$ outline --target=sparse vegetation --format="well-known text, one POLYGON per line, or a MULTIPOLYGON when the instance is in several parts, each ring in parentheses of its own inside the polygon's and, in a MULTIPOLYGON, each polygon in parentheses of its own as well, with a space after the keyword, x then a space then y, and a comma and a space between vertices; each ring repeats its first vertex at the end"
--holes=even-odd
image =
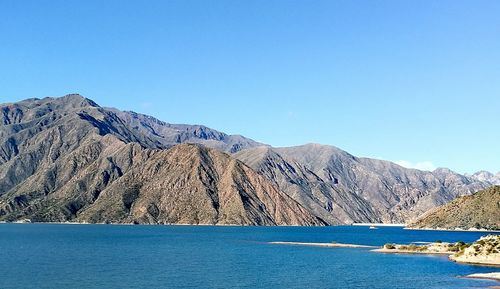
POLYGON ((452 259, 459 262, 472 263, 476 263, 491 264, 500 265, 500 235, 489 235, 483 237, 477 241, 471 244, 465 244, 464 242, 460 242, 459 249, 457 253, 450 257, 452 259))
POLYGON ((448 254, 458 253, 469 247, 471 245, 461 241, 454 243, 446 243, 442 242, 435 242, 427 245, 407 244, 409 245, 403 244, 405 245, 393 244, 389 243, 385 244, 383 248, 389 250, 393 250, 403 252, 407 252, 430 253, 450 253, 448 254))
POLYGON ((410 244, 397 244, 387 243, 382 249, 374 250, 381 252, 388 252, 389 250, 394 253, 413 253, 436 254, 448 254, 450 259, 460 262, 486 264, 500 265, 500 235, 488 235, 490 236, 485 236, 473 243, 466 243, 462 241, 454 243, 440 242, 436 242, 424 245, 410 244))

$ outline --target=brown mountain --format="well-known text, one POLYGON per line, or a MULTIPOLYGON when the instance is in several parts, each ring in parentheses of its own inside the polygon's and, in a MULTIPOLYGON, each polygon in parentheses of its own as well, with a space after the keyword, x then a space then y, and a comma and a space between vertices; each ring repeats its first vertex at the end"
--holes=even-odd
POLYGON ((61 98, 23 101, 19 103, 0 106, 2 125, 0 129, 0 220, 65 221, 95 222, 139 223, 239 224, 244 225, 320 225, 325 224, 264 178, 242 163, 222 152, 197 145, 184 144, 175 146, 162 143, 155 137, 132 128, 111 110, 104 109, 89 100, 77 95, 71 95, 61 98))
POLYGON ((223 224, 254 225, 320 225, 324 223, 314 216, 284 193, 280 191, 267 180, 239 161, 219 151, 192 144, 182 144, 169 149, 151 152, 146 160, 139 163, 103 191, 94 203, 80 212, 76 220, 92 222, 123 222, 154 223, 223 224))
POLYGON ((389 161, 356 157, 336 147, 316 144, 308 144, 302 146, 282 148, 261 147, 244 150, 235 154, 237 158, 248 164, 258 172, 265 176, 304 206, 325 220, 334 223, 370 222, 403 223, 413 219, 427 211, 463 195, 468 195, 490 185, 488 183, 464 176, 447 169, 440 169, 430 172, 404 168, 389 161))
POLYGON ((432 228, 453 229, 457 228, 466 229, 474 228, 479 229, 500 230, 500 186, 496 186, 480 191, 472 195, 460 197, 445 205, 434 209, 422 216, 417 220, 408 226, 412 228, 432 228))
POLYGON ((15 220, 27 218, 37 221, 139 222, 166 223, 305 224, 369 222, 402 223, 415 218, 426 211, 456 198, 490 186, 489 182, 461 175, 445 169, 428 172, 404 168, 387 161, 356 157, 335 147, 313 144, 287 148, 273 148, 238 135, 228 135, 200 125, 169 124, 145 115, 101 107, 94 102, 77 94, 58 98, 30 99, 15 103, 0 105, 0 220, 15 220), (197 146, 176 146, 187 143, 197 144, 197 146))
POLYGON ((370 222, 376 219, 377 214, 372 208, 369 202, 354 192, 340 188, 335 180, 322 177, 310 169, 308 162, 301 162, 283 155, 278 152, 280 150, 270 147, 260 147, 253 149, 244 150, 233 155, 249 165, 276 185, 304 206, 331 224, 339 224, 352 223, 353 221, 362 222, 370 222))

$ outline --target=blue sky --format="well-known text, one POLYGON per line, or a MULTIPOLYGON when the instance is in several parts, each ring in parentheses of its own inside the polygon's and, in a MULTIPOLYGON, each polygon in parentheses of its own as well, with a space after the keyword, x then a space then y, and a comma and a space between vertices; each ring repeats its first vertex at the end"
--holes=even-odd
POLYGON ((485 169, 496 173, 500 168, 500 1, 222 1, 14 1, 0 0, 0 102, 9 102, 31 97, 57 96, 78 92, 102 105, 149 114, 167 122, 201 124, 229 133, 236 133, 276 146, 289 146, 312 142, 334 145, 356 155, 406 162, 405 165, 426 168, 444 166, 463 173, 485 169))

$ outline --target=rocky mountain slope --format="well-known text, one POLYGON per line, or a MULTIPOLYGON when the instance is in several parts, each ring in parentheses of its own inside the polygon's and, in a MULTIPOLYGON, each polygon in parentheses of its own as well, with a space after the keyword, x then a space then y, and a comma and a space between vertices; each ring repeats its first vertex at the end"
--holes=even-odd
POLYGON ((155 136, 133 128, 117 114, 77 95, 54 99, 31 100, 0 106, 2 126, 0 126, 0 220, 65 221, 92 222, 141 223, 233 224, 252 225, 320 225, 325 224, 264 178, 242 163, 222 152, 202 146, 185 144, 174 146, 163 143, 155 136))
POLYGON ((480 191, 472 195, 460 197, 443 206, 436 208, 422 216, 417 220, 408 226, 412 228, 432 228, 453 229, 457 228, 466 229, 479 229, 500 230, 500 186, 495 186, 490 188, 480 191))
POLYGON ((345 223, 356 222, 370 222, 403 223, 415 218, 430 209, 448 202, 459 196, 470 194, 488 186, 490 184, 466 177, 446 169, 441 169, 431 172, 408 169, 387 161, 356 157, 335 147, 315 144, 308 144, 299 147, 278 148, 262 147, 245 150, 235 154, 237 158, 248 164, 258 172, 264 175, 283 190, 288 192, 300 203, 326 220, 345 223))
POLYGON ((92 101, 78 95, 69 95, 61 98, 30 99, 16 103, 0 105, 0 220, 13 220, 27 218, 39 221, 141 222, 164 223, 306 224, 368 222, 401 223, 413 219, 428 210, 491 185, 488 181, 461 175, 446 169, 427 172, 404 168, 386 161, 355 157, 335 147, 312 144, 288 148, 272 148, 241 136, 225 134, 203 126, 169 124, 148 116, 99 106, 92 101), (184 151, 189 162, 178 163, 177 150, 184 151), (198 146, 176 146, 191 142, 198 146))
POLYGON ((338 186, 338 181, 331 179, 322 177, 312 170, 309 163, 303 160, 299 161, 284 156, 279 153, 277 149, 269 147, 260 147, 255 149, 244 150, 234 155, 237 158, 249 165, 295 199, 304 206, 331 224, 337 224, 357 222, 370 222, 378 220, 377 215, 368 201, 363 198, 354 191, 344 190, 338 186))

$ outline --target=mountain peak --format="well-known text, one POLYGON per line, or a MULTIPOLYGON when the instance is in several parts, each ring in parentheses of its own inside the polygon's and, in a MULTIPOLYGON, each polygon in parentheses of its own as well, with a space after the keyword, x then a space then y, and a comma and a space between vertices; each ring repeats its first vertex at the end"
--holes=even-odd
POLYGON ((494 174, 488 171, 482 170, 480 171, 479 171, 473 174, 473 176, 477 176, 492 177, 494 176, 494 174))
MULTIPOLYGON (((173 146, 168 152, 171 153, 175 153, 181 155, 188 155, 197 157, 201 157, 209 152, 211 149, 200 144, 194 143, 184 143, 173 146)), ((225 154, 222 152, 216 151, 221 154, 225 154)))
POLYGON ((37 98, 31 98, 20 101, 19 104, 28 108, 38 108, 46 106, 54 108, 63 109, 77 108, 88 107, 99 107, 99 105, 92 100, 85 97, 79 94, 68 94, 61 97, 45 97, 41 99, 37 98))
POLYGON ((494 185, 500 185, 500 173, 497 173, 496 175, 488 171, 482 170, 470 175, 470 177, 479 181, 486 182, 488 182, 494 185))
POLYGON ((437 168, 432 172, 437 174, 442 173, 447 174, 451 173, 455 174, 455 172, 448 168, 442 167, 438 167, 440 168, 437 168))
POLYGON ((92 100, 81 95, 77 93, 71 93, 73 94, 68 94, 62 97, 58 98, 54 98, 54 99, 64 103, 70 103, 76 105, 82 106, 86 106, 99 107, 99 105, 92 100))
POLYGON ((308 143, 301 145, 288 147, 284 147, 284 148, 289 149, 303 151, 316 152, 320 151, 325 152, 346 153, 345 151, 335 146, 331 145, 322 144, 316 143, 308 143))

